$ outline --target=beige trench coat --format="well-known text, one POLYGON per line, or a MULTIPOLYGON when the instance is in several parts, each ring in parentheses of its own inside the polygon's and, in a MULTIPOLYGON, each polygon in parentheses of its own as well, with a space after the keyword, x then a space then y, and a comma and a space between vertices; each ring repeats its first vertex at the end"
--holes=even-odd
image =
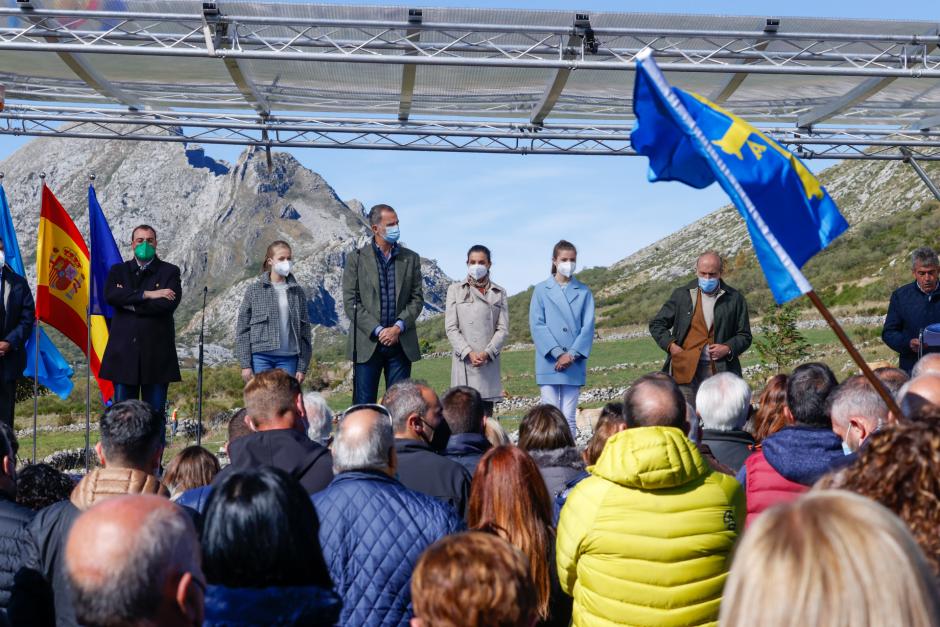
POLYGON ((445 315, 445 330, 453 349, 451 386, 465 385, 475 388, 485 400, 498 400, 503 394, 500 372, 500 353, 509 333, 508 304, 505 289, 493 283, 485 295, 465 281, 450 284, 447 293, 445 315), (466 357, 472 352, 485 351, 491 359, 481 367, 472 367, 466 357))

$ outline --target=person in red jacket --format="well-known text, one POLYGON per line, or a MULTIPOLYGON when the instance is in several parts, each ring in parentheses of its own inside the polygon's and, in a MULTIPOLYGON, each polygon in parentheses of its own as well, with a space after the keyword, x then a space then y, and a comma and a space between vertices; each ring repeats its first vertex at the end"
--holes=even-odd
POLYGON ((760 450, 748 457, 736 479, 745 486, 747 510, 746 526, 759 514, 776 503, 792 501, 805 492, 828 471, 845 463, 842 441, 833 431, 827 405, 828 398, 837 385, 836 377, 824 363, 809 363, 797 367, 788 379, 785 411, 792 424, 764 439, 760 450))

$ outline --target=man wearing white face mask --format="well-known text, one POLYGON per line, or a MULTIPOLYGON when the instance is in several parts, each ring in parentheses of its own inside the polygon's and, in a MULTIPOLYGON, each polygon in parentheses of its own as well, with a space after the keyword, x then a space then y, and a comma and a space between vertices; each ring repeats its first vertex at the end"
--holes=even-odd
POLYGON ((654 318, 649 322, 649 330, 654 340, 668 354, 662 370, 673 376, 689 403, 694 404, 698 387, 703 380, 719 372, 727 371, 742 376, 740 356, 750 345, 752 340, 747 304, 742 294, 722 281, 723 261, 716 251, 705 251, 696 260, 696 280, 676 289, 654 318))
POLYGON ((450 285, 447 293, 445 315, 445 331, 453 348, 451 386, 468 386, 477 390, 484 401, 492 403, 503 397, 500 372, 500 354, 509 332, 507 296, 505 289, 490 281, 491 255, 487 246, 475 245, 469 249, 467 257, 468 277, 450 285))
POLYGON ((27 355, 24 349, 26 341, 33 329, 35 313, 33 297, 26 279, 15 273, 11 267, 5 264, 5 256, 3 243, 0 239, 0 419, 12 427, 14 415, 16 381, 22 374, 26 364, 27 355))
POLYGON ((256 282, 249 287, 244 296, 237 318, 236 355, 242 368, 242 377, 246 382, 256 373, 279 368, 302 382, 308 369, 312 351, 306 294, 291 272, 293 265, 291 248, 286 242, 278 240, 272 243, 267 249, 262 267, 263 271, 256 282))
POLYGON ((573 436, 577 436, 576 413, 580 390, 586 382, 587 362, 592 346, 594 334, 594 299, 590 289, 574 277, 577 255, 576 249, 572 243, 561 239, 553 249, 551 277, 535 286, 529 312, 530 329, 535 347, 535 372, 541 395, 541 403, 555 406, 564 414, 573 436))

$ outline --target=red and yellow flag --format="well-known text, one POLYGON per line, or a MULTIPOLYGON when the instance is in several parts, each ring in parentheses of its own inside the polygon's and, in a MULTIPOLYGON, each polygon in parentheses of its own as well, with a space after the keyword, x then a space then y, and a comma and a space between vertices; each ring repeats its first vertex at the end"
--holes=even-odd
POLYGON ((92 374, 96 377, 105 404, 113 398, 114 388, 111 382, 98 377, 102 357, 108 336, 108 331, 103 319, 99 316, 92 323, 92 354, 87 356, 88 330, 86 316, 89 302, 90 268, 89 252, 86 243, 70 217, 48 187, 43 184, 37 250, 37 280, 36 313, 38 320, 49 324, 61 332, 80 348, 89 359, 92 374))

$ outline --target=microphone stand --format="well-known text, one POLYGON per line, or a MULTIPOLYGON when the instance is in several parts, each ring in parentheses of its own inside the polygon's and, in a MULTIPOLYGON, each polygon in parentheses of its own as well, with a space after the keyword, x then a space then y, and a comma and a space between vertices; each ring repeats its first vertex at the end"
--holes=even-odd
POLYGON ((197 373, 197 415, 198 421, 196 439, 197 446, 201 445, 202 430, 203 422, 203 383, 204 361, 204 340, 205 318, 205 312, 208 287, 204 285, 203 296, 201 327, 199 337, 199 343, 197 373))

